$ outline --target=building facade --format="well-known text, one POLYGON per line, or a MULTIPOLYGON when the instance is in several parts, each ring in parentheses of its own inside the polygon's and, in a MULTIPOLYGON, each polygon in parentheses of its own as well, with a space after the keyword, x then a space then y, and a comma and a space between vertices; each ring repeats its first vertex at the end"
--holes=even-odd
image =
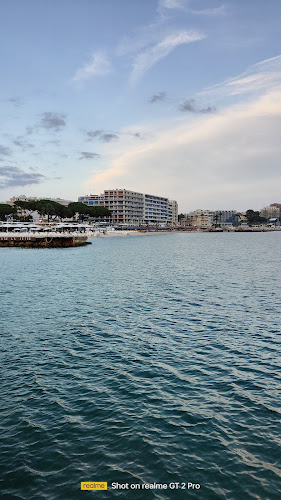
POLYGON ((175 225, 177 221, 178 206, 176 201, 163 197, 133 191, 125 189, 114 189, 110 190, 106 190, 100 195, 92 195, 78 197, 78 201, 86 204, 90 206, 103 206, 107 208, 111 211, 113 224, 136 225, 134 226, 145 225, 175 225))
POLYGON ((268 219, 276 218, 279 220, 280 220, 281 214, 281 204, 277 203, 274 203, 269 206, 267 206, 261 209, 260 214, 263 218, 264 217, 268 219))
POLYGON ((42 199, 47 199, 65 206, 68 206, 69 203, 72 203, 72 201, 59 198, 55 198, 43 197, 45 198, 39 197, 41 198, 33 197, 28 197, 24 195, 19 195, 21 196, 15 196, 11 198, 7 201, 5 203, 10 205, 13 206, 16 200, 17 201, 23 201, 27 202, 34 201, 38 201, 42 199))
POLYGON ((195 227, 201 229, 206 229, 212 226, 212 216, 211 212, 207 210, 198 209, 194 211, 187 214, 186 213, 184 217, 181 221, 181 225, 195 227))
POLYGON ((235 224, 237 212, 233 210, 220 210, 214 211, 198 209, 185 215, 183 219, 181 219, 181 225, 185 226, 189 226, 196 227, 200 229, 207 229, 213 227, 225 227, 233 225, 234 222, 235 224))
POLYGON ((169 200, 168 207, 168 220, 170 225, 174 226, 178 225, 178 205, 177 201, 173 200, 169 200))
POLYGON ((236 219, 237 213, 235 210, 217 210, 215 211, 211 211, 210 213, 212 214, 213 220, 213 224, 221 227, 233 225, 236 219))

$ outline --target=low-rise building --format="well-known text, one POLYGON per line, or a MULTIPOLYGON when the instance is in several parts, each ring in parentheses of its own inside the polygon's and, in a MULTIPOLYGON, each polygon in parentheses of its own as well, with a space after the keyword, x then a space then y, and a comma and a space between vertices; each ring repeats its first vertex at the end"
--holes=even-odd
POLYGON ((200 229, 207 229, 213 227, 225 227, 232 226, 236 220, 237 212, 233 210, 217 210, 215 211, 198 209, 194 211, 184 215, 180 222, 184 226, 189 226, 196 227, 200 229))
POLYGON ((198 209, 196 210, 188 213, 184 215, 184 216, 181 220, 181 225, 195 227, 201 229, 206 229, 212 226, 212 216, 211 212, 207 210, 198 209))
POLYGON ((16 201, 24 201, 28 202, 33 201, 38 201, 42 199, 47 199, 65 206, 68 206, 69 203, 72 203, 72 201, 59 198, 41 197, 30 197, 23 195, 19 195, 21 196, 16 196, 9 198, 11 199, 5 202, 5 203, 10 205, 13 206, 16 201))
POLYGON ((213 225, 217 226, 222 227, 232 226, 236 221, 237 212, 234 210, 217 210, 209 212, 212 214, 213 220, 213 225))

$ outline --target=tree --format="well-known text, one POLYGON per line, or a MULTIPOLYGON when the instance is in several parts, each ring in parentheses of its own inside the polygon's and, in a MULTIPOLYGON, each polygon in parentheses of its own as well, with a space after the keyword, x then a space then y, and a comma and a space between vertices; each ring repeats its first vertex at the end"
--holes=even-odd
POLYGON ((220 228, 221 224, 221 219, 223 214, 220 210, 219 212, 216 212, 215 216, 212 218, 215 220, 215 224, 212 225, 215 225, 216 229, 219 225, 220 228), (218 222, 219 219, 219 224, 218 222))
POLYGON ((255 211, 251 209, 250 209, 246 211, 246 214, 247 222, 249 226, 254 225, 259 225, 263 223, 267 222, 267 219, 263 217, 260 216, 260 212, 259 211, 255 211))
POLYGON ((85 204, 81 202, 73 202, 68 205, 68 209, 69 209, 72 215, 73 218, 77 212, 82 220, 84 220, 86 214, 88 214, 88 211, 89 207, 85 204))
POLYGON ((28 201, 18 200, 14 202, 14 206, 17 208, 17 212, 19 208, 20 209, 23 211, 24 211, 23 220, 30 220, 31 216, 31 212, 35 211, 36 209, 36 201, 28 201))
POLYGON ((98 206, 89 207, 90 210, 88 212, 89 216, 95 218, 103 218, 107 217, 108 219, 111 215, 111 213, 106 207, 98 206))
POLYGON ((10 205, 6 204, 0 204, 0 220, 5 220, 6 218, 6 216, 12 215, 16 213, 16 208, 10 205))
MULTIPOLYGON (((57 217, 62 218, 66 215, 64 215, 66 212, 66 207, 52 200, 44 199, 42 199, 35 202, 35 208, 39 213, 39 214, 43 216, 47 216, 49 223, 50 217, 54 216, 57 217)), ((71 212, 67 212, 68 214, 71 212)))
POLYGON ((93 218, 99 218, 110 217, 111 213, 106 207, 100 206, 89 206, 81 202, 73 202, 68 205, 69 210, 71 211, 73 216, 77 213, 78 213, 80 218, 84 221, 85 216, 87 216, 93 218))

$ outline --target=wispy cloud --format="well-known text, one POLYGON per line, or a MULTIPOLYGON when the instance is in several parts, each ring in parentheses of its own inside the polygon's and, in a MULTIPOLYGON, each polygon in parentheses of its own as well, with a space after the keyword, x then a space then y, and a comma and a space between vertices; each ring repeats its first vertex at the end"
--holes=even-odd
POLYGON ((42 182, 46 177, 42 174, 34 172, 27 172, 22 169, 18 167, 8 166, 0 167, 0 187, 1 189, 9 187, 18 186, 24 186, 34 184, 38 184, 42 182))
POLYGON ((123 132, 113 131, 115 132, 110 131, 106 132, 102 130, 98 129, 99 130, 91 130, 86 132, 87 140, 87 141, 91 141, 97 139, 101 142, 108 143, 112 141, 118 140, 120 135, 129 135, 135 137, 141 137, 141 136, 140 132, 136 131, 137 132, 123 132))
POLYGON ((137 55, 134 61, 133 65, 133 69, 130 78, 130 82, 134 84, 150 69, 161 60, 166 57, 177 47, 184 44, 187 44, 204 39, 206 35, 193 31, 183 31, 181 32, 175 33, 166 37, 161 41, 155 45, 149 48, 143 52, 137 55))
POLYGON ((196 99, 188 99, 179 105, 179 110, 183 112, 200 113, 206 114, 211 113, 215 111, 215 108, 210 106, 203 108, 199 106, 198 105, 195 100, 196 99))
POLYGON ((47 130, 50 130, 59 131, 66 126, 66 120, 65 122, 66 117, 64 114, 51 112, 46 112, 42 114, 41 122, 40 120, 39 126, 47 130))
POLYGON ((118 135, 114 133, 106 133, 108 134, 104 134, 100 136, 101 141, 107 143, 112 141, 117 140, 119 139, 118 135))
POLYGON ((33 134, 34 130, 34 127, 30 126, 27 126, 26 129, 26 134, 29 135, 33 134))
POLYGON ((13 141, 13 144, 18 147, 22 149, 23 150, 29 149, 34 147, 34 145, 30 143, 27 142, 23 137, 19 136, 20 137, 16 137, 13 141))
POLYGON ((235 78, 229 79, 221 83, 205 89, 197 94, 203 96, 216 96, 220 97, 233 96, 238 96, 251 93, 261 93, 269 90, 281 85, 281 55, 276 56, 251 66, 243 73, 235 78))
POLYGON ((106 55, 102 52, 95 52, 92 56, 90 61, 79 68, 72 79, 73 82, 82 82, 93 78, 99 76, 103 76, 108 74, 112 72, 112 67, 110 62, 106 55))
POLYGON ((149 100, 150 103, 156 103, 154 102, 164 101, 166 98, 166 92, 159 92, 159 93, 152 95, 150 99, 149 100))
POLYGON ((11 156, 12 154, 12 150, 8 147, 1 145, 0 146, 0 156, 11 156))
POLYGON ((224 5, 217 7, 210 7, 203 9, 196 10, 191 6, 196 3, 191 0, 159 0, 158 8, 161 10, 169 9, 167 10, 179 10, 191 13, 197 15, 214 16, 218 16, 226 14, 226 9, 224 5))
POLYGON ((20 97, 18 96, 14 96, 16 97, 12 97, 7 100, 9 102, 15 106, 15 107, 19 107, 23 105, 24 104, 24 100, 20 97))
POLYGON ((225 5, 221 5, 220 7, 208 8, 200 10, 190 10, 191 13, 196 15, 215 16, 222 16, 226 14, 227 12, 225 5))
POLYGON ((100 137, 103 133, 103 131, 101 130, 93 130, 95 131, 89 130, 91 131, 87 131, 86 133, 88 137, 88 140, 91 140, 95 138, 100 137))
POLYGON ((230 208, 238 207, 243 211, 251 206, 260 209, 268 200, 269 192, 272 199, 279 199, 281 178, 280 163, 281 147, 279 133, 281 122, 281 90, 257 98, 251 102, 246 102, 234 105, 215 114, 199 115, 195 123, 183 115, 180 119, 172 119, 159 130, 160 123, 148 124, 147 128, 151 133, 146 135, 147 141, 136 144, 128 143, 126 148, 116 145, 112 152, 112 158, 104 172, 97 174, 88 182, 99 190, 105 185, 129 185, 131 189, 145 191, 148 183, 152 192, 160 195, 166 192, 169 197, 174 197, 181 203, 181 210, 189 210, 197 208, 207 208, 216 209, 221 207, 230 208))
POLYGON ((100 157, 100 155, 96 153, 90 152, 82 152, 80 153, 81 155, 79 159, 80 160, 87 159, 85 160, 92 159, 96 159, 100 157))
POLYGON ((190 4, 190 0, 159 0, 159 4, 158 4, 160 8, 169 9, 184 9, 190 4))
POLYGON ((90 141, 94 139, 97 139, 101 141, 106 143, 110 142, 114 140, 118 140, 119 139, 118 134, 117 132, 110 132, 106 133, 102 130, 97 130, 91 131, 92 130, 86 132, 86 133, 88 137, 88 141, 90 141))

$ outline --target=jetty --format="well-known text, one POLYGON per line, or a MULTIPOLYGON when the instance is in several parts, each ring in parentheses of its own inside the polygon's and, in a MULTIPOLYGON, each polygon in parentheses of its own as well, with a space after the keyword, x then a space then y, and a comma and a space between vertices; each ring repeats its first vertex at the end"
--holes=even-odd
POLYGON ((88 239, 88 235, 80 233, 44 232, 40 233, 22 232, 19 233, 15 232, 0 232, 0 247, 16 247, 39 248, 61 248, 83 246, 91 243, 87 241, 88 239))

